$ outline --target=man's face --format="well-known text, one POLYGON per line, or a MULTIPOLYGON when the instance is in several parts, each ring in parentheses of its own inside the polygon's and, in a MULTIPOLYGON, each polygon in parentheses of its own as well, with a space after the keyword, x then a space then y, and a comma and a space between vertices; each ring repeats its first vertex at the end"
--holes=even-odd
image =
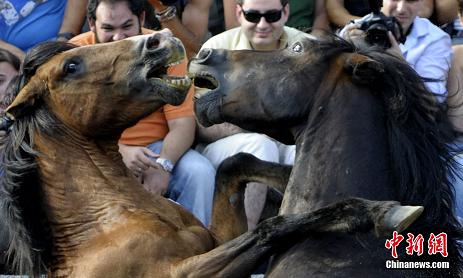
POLYGON ((129 37, 141 34, 141 26, 144 20, 144 14, 140 15, 140 18, 133 14, 129 7, 127 2, 117 2, 115 3, 101 2, 98 6, 95 13, 96 17, 96 21, 90 20, 89 22, 90 28, 95 34, 98 43, 116 41, 129 37))
POLYGON ((283 29, 284 25, 287 21, 289 14, 289 4, 284 7, 280 4, 280 0, 245 0, 241 8, 238 4, 236 11, 236 14, 242 30, 250 42, 254 49, 263 50, 269 50, 278 48, 280 39, 283 33, 283 29), (269 22, 262 16, 257 23, 251 22, 245 18, 244 12, 251 13, 251 14, 256 12, 263 14, 270 12, 278 13, 281 10, 281 18, 274 22, 269 22))
POLYGON ((381 10, 386 16, 391 16, 395 17, 402 27, 405 33, 411 25, 418 14, 422 6, 423 0, 383 0, 383 6, 381 10))

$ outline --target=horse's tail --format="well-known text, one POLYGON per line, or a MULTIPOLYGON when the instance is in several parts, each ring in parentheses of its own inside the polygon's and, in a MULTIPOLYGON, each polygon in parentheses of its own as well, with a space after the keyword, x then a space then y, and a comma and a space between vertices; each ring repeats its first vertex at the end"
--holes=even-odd
POLYGON ((45 248, 43 244, 46 240, 42 222, 45 218, 39 206, 41 202, 39 180, 36 170, 35 157, 36 153, 30 146, 30 139, 26 131, 27 128, 24 123, 18 122, 13 125, 11 130, 7 136, 3 139, 2 173, 0 195, 0 211, 9 239, 9 245, 6 255, 5 262, 13 273, 37 276, 41 273, 43 273, 44 265, 42 261, 42 253, 45 248))

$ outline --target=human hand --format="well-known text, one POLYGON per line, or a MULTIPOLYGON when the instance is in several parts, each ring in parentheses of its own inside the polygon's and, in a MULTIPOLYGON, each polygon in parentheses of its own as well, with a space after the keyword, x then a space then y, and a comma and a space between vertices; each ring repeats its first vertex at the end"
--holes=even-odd
POLYGON ((154 195, 164 195, 167 191, 168 186, 170 179, 170 173, 161 168, 157 163, 155 167, 151 167, 143 172, 142 179, 143 179, 142 184, 145 189, 154 195))
POLYGON ((402 52, 397 41, 391 31, 388 31, 388 37, 391 44, 391 47, 386 50, 388 53, 399 58, 403 58, 402 52))
POLYGON ((350 41, 356 45, 365 44, 366 42, 365 40, 366 34, 361 28, 361 23, 357 22, 352 22, 348 24, 341 30, 340 35, 343 38, 349 41, 350 41))
POLYGON ((145 147, 137 146, 131 146, 119 144, 119 151, 122 155, 123 161, 127 168, 129 168, 138 178, 142 173, 147 170, 151 167, 159 167, 159 165, 152 160, 160 156, 145 147))

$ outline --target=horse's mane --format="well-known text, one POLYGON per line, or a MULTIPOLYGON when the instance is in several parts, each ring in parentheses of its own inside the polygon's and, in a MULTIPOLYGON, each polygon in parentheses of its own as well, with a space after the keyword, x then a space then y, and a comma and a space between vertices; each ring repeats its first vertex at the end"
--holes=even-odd
MULTIPOLYGON (((381 64, 384 71, 376 75, 374 82, 366 82, 361 86, 367 86, 371 92, 381 98, 384 106, 390 154, 391 165, 398 201, 405 205, 422 205, 426 209, 418 222, 412 225, 412 230, 431 232, 441 231, 447 233, 449 241, 449 249, 459 244, 455 241, 463 237, 461 227, 454 213, 454 190, 452 182, 457 174, 458 165, 454 158, 457 151, 451 142, 456 138, 452 126, 448 119, 446 105, 438 102, 437 97, 427 89, 424 82, 431 82, 436 80, 420 77, 402 58, 398 58, 380 49, 373 47, 357 48, 352 43, 335 36, 331 36, 314 47, 317 52, 324 57, 324 63, 343 53, 356 53, 364 55, 381 64)), ((453 262, 452 267, 461 265, 461 259, 458 250, 450 250, 453 262)))
MULTIPOLYGON (((7 226, 10 239, 9 248, 7 254, 7 261, 12 267, 12 272, 37 276, 44 271, 49 259, 51 248, 51 241, 50 232, 45 228, 48 227, 41 200, 41 191, 35 158, 38 154, 34 149, 33 130, 40 129, 41 132, 48 133, 52 125, 56 122, 51 114, 46 112, 39 103, 36 108, 23 116, 16 119, 9 129, 8 133, 1 141, 3 153, 2 157, 3 175, 1 181, 0 197, 2 218, 7 226)), ((57 54, 76 47, 72 44, 56 42, 48 42, 39 45, 28 52, 22 65, 19 76, 10 84, 8 97, 3 102, 11 102, 21 89, 25 86, 41 65, 57 54)))

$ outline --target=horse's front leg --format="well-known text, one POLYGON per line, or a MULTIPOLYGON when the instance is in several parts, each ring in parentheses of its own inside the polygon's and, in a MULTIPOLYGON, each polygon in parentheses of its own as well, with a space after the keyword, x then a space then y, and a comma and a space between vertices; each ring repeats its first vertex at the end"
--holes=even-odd
MULTIPOLYGON (((263 161, 250 154, 244 153, 239 153, 223 161, 219 166, 216 177, 216 184, 214 196, 214 204, 210 229, 217 237, 220 243, 228 241, 242 234, 248 230, 244 206, 244 193, 247 182, 256 182, 268 185, 281 193, 283 193, 287 185, 292 168, 291 166, 263 161)), ((282 198, 278 192, 269 191, 267 201, 271 203, 266 205, 265 209, 269 210, 273 217, 277 214, 282 198)), ((262 215, 268 215, 269 212, 264 211, 262 215)))
POLYGON ((399 202, 387 201, 370 201, 356 198, 336 203, 313 212, 289 215, 281 215, 265 220, 258 225, 255 230, 246 233, 204 254, 189 258, 184 260, 172 269, 172 277, 243 277, 251 274, 256 267, 271 255, 290 247, 312 233, 335 232, 366 232, 374 228, 377 233, 379 232, 383 235, 387 235, 395 230, 401 231, 410 225, 423 211, 423 207, 400 206, 399 202))

